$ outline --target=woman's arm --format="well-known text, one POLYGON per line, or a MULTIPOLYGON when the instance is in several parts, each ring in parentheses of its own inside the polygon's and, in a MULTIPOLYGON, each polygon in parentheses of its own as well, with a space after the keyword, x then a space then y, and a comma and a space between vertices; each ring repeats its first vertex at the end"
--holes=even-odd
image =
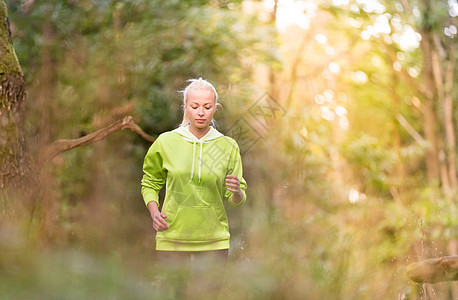
POLYGON ((239 204, 243 199, 244 195, 240 187, 240 181, 236 175, 227 175, 226 179, 226 183, 227 189, 228 190, 233 193, 232 198, 232 202, 235 204, 239 204))
POLYGON ((165 213, 161 213, 158 208, 159 206, 159 192, 165 183, 166 181, 167 172, 163 167, 163 163, 161 141, 161 136, 159 136, 148 151, 144 159, 143 170, 144 174, 141 183, 141 192, 146 205, 153 221, 153 226, 156 231, 162 231, 166 230, 170 227, 165 220, 167 217, 165 213))
POLYGON ((227 189, 224 197, 228 197, 228 200, 231 205, 238 206, 246 201, 246 193, 247 183, 243 177, 243 173, 242 160, 240 154, 240 150, 236 142, 234 140, 228 169, 226 174, 226 183, 227 189))
POLYGON ((153 228, 157 231, 163 231, 168 229, 169 227, 168 223, 165 220, 167 217, 165 213, 161 213, 158 208, 158 204, 154 201, 152 201, 148 203, 147 207, 150 213, 151 217, 153 221, 153 228))

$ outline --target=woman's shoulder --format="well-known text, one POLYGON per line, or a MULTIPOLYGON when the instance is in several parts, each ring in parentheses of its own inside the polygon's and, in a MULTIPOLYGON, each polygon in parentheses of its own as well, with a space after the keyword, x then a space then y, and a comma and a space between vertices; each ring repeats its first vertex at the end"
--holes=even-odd
POLYGON ((175 133, 171 130, 172 131, 166 131, 158 135, 156 139, 154 140, 153 145, 158 145, 156 146, 162 145, 175 141, 177 138, 177 134, 175 133))
POLYGON ((158 135, 160 136, 157 137, 158 141, 160 139, 162 140, 171 138, 174 134, 174 133, 171 129, 170 131, 166 131, 158 135))
POLYGON ((229 145, 227 146, 234 147, 238 147, 238 145, 237 141, 233 138, 229 136, 225 135, 224 134, 221 138, 229 145))
POLYGON ((164 141, 167 140, 174 139, 180 136, 176 131, 176 129, 172 130, 166 131, 158 135, 157 139, 160 139, 164 141))

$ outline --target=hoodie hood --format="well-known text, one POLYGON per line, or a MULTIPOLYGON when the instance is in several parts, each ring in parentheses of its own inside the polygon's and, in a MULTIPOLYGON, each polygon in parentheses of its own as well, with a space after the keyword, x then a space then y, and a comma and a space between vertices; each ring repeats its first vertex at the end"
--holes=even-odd
POLYGON ((225 136, 213 127, 210 125, 210 130, 200 140, 194 134, 189 131, 189 125, 186 126, 181 126, 172 131, 182 135, 183 139, 189 142, 193 143, 193 158, 190 178, 192 181, 194 173, 195 165, 196 144, 198 143, 200 144, 199 167, 198 173, 199 181, 200 183, 201 175, 202 158, 203 152, 203 144, 220 137, 225 136))

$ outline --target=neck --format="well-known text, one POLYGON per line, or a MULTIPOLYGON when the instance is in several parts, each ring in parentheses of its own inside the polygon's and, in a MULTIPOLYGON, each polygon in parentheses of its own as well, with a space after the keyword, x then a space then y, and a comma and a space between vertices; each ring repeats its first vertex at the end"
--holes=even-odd
POLYGON ((189 126, 189 131, 198 139, 200 139, 207 134, 210 129, 210 126, 208 126, 204 128, 197 128, 190 125, 189 126))

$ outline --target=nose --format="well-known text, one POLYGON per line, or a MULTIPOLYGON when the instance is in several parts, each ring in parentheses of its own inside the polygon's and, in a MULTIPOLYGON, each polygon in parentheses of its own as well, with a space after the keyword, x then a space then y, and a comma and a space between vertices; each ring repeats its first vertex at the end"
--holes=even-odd
POLYGON ((205 115, 204 114, 204 108, 202 107, 200 107, 198 111, 198 115, 201 116, 205 115))

